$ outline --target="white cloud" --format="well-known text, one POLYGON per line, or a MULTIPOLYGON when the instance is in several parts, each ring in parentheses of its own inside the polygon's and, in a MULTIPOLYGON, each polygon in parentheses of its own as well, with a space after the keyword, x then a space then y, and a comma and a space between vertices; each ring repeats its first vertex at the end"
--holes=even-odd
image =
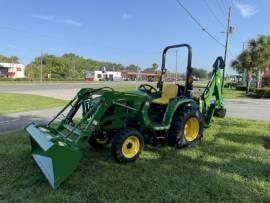
POLYGON ((72 26, 76 26, 79 27, 83 25, 82 23, 71 19, 67 19, 61 20, 63 19, 57 19, 55 16, 51 15, 42 15, 30 14, 32 15, 27 15, 33 18, 39 19, 41 20, 50 21, 58 23, 67 24, 72 26))
POLYGON ((31 14, 33 15, 28 15, 31 17, 43 20, 52 21, 55 19, 55 16, 51 15, 41 15, 31 14))
POLYGON ((133 15, 127 14, 129 13, 125 13, 122 15, 122 19, 127 20, 133 17, 131 16, 133 15))
POLYGON ((251 4, 247 3, 240 3, 235 1, 234 4, 240 11, 241 15, 244 17, 248 17, 253 15, 257 13, 257 9, 251 4))
POLYGON ((83 25, 81 22, 76 21, 69 19, 67 19, 60 22, 74 26, 78 26, 79 27, 83 25))

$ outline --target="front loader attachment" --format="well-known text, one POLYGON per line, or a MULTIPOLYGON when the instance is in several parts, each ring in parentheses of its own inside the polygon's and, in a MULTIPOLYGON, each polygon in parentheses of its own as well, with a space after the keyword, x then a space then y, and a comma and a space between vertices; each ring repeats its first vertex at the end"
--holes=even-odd
MULTIPOLYGON (((123 121, 123 115, 126 116, 130 112, 135 112, 138 105, 133 108, 128 105, 126 101, 131 101, 135 98, 139 101, 138 97, 139 96, 128 93, 127 94, 116 92, 112 89, 107 87, 97 89, 85 88, 81 89, 73 99, 46 125, 39 125, 32 123, 25 127, 25 129, 30 136, 32 157, 35 161, 47 179, 51 186, 55 189, 75 170, 82 156, 79 150, 83 143, 91 138, 91 136, 101 132, 101 127, 109 129, 121 129, 125 124, 123 121), (111 115, 111 110, 116 111, 116 115, 111 115)), ((145 98, 140 96, 139 98, 143 100, 145 98)), ((141 105, 141 100, 137 104, 141 105)))
POLYGON ((28 125, 25 129, 29 134, 30 136, 32 150, 31 150, 33 158, 49 182, 53 189, 55 189, 74 171, 78 164, 82 156, 78 149, 66 140, 59 138, 57 134, 54 134, 53 130, 45 126, 39 126, 32 123, 28 125))
POLYGON ((112 92, 113 90, 107 87, 97 89, 85 88, 81 89, 73 99, 46 125, 39 125, 31 123, 25 127, 26 132, 30 135, 32 157, 35 161, 49 182, 53 189, 55 189, 70 175, 71 175, 76 168, 82 156, 79 150, 81 142, 89 139, 92 134, 93 127, 92 126, 93 121, 98 122, 100 117, 102 117, 106 108, 102 108, 101 102, 101 98, 104 92, 112 92))

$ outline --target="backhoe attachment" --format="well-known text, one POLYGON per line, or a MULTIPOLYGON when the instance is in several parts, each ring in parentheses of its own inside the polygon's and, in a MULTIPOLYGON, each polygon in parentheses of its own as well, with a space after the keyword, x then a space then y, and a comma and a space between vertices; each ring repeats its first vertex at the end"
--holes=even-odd
POLYGON ((213 65, 213 69, 211 78, 206 87, 202 95, 201 96, 201 110, 205 117, 205 124, 207 128, 210 124, 211 120, 213 116, 221 117, 225 117, 226 111, 224 107, 222 92, 222 81, 224 80, 223 75, 221 71, 222 69, 224 72, 225 65, 224 61, 222 57, 218 57, 214 63, 213 65), (213 100, 213 96, 215 96, 215 100, 213 100))

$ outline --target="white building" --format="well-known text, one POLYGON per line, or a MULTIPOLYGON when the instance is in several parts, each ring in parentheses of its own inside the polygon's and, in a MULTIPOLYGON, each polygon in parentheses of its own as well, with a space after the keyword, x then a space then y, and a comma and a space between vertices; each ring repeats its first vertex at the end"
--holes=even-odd
POLYGON ((14 78, 24 78, 25 76, 25 65, 21 64, 11 63, 0 63, 0 77, 4 77, 16 79, 14 78))
POLYGON ((86 80, 93 81, 110 81, 121 80, 121 72, 109 71, 91 71, 87 72, 87 73, 85 77, 86 80))

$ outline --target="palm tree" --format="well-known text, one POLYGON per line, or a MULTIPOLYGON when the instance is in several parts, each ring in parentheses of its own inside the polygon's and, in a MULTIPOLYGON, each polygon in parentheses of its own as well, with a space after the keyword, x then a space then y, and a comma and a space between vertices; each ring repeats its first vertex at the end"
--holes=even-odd
POLYGON ((270 67, 270 36, 264 35, 260 35, 255 39, 253 39, 249 41, 249 49, 251 52, 252 60, 254 65, 256 69, 256 86, 257 88, 261 88, 262 82, 262 78, 264 74, 266 69, 270 67))
POLYGON ((249 50, 245 50, 238 56, 236 60, 232 61, 231 66, 232 68, 236 70, 240 73, 244 73, 242 72, 246 71, 246 94, 248 94, 250 90, 250 84, 252 79, 253 63, 252 58, 252 54, 249 50))
POLYGON ((251 78, 252 80, 252 73, 256 71, 256 86, 257 88, 261 88, 262 82, 262 78, 264 74, 266 69, 270 68, 270 36, 266 35, 259 35, 256 39, 251 39, 248 43, 248 48, 241 53, 231 64, 232 68, 233 68, 239 72, 243 72, 242 73, 246 71, 246 77, 247 85, 246 83, 247 89, 247 93, 249 93, 251 78))

